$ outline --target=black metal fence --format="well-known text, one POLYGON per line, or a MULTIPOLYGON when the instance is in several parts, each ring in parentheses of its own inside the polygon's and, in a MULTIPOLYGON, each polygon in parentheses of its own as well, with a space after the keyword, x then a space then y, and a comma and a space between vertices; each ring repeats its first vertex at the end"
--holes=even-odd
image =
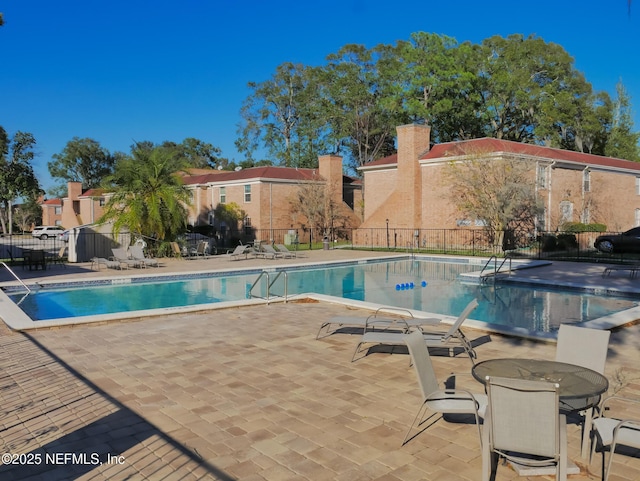
MULTIPOLYGON (((512 231, 496 233, 483 229, 415 229, 395 228, 390 226, 381 228, 335 229, 326 232, 316 229, 251 229, 208 236, 196 233, 187 234, 178 239, 181 249, 187 252, 195 247, 199 241, 206 240, 209 244, 211 253, 225 253, 241 243, 245 244, 260 241, 274 244, 279 243, 298 249, 345 248, 477 256, 513 256, 542 259, 622 262, 639 259, 640 255, 620 253, 605 254, 597 251, 594 247, 595 238, 602 233, 516 232, 512 231)), ((74 256, 70 256, 70 261, 85 262, 94 257, 111 257, 111 247, 126 246, 137 241, 143 244, 148 254, 158 257, 173 256, 173 251, 169 243, 131 234, 115 235, 83 229, 68 241, 73 244, 74 256)), ((50 255, 56 255, 61 247, 69 245, 59 238, 36 239, 27 234, 0 237, 0 260, 11 261, 20 258, 23 249, 39 249, 50 255)))

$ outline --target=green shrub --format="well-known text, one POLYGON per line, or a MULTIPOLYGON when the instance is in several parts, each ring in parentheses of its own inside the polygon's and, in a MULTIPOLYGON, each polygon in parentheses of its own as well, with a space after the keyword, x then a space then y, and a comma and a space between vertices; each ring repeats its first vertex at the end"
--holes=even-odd
POLYGON ((561 227, 561 231, 565 233, 570 233, 593 232, 606 232, 606 225, 597 223, 587 224, 582 223, 578 222, 565 222, 561 227))

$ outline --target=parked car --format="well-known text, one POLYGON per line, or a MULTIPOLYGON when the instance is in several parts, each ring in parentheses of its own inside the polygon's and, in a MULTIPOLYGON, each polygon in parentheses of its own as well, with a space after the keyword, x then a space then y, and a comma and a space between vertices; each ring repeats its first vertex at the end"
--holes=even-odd
POLYGON ((58 234, 58 239, 66 243, 69 239, 70 230, 68 229, 69 230, 64 230, 64 231, 58 234))
POLYGON ((38 226, 33 229, 32 234, 33 238, 38 238, 42 240, 46 240, 50 237, 56 237, 65 230, 60 226, 38 226))
POLYGON ((598 250, 604 253, 623 253, 640 252, 640 227, 636 227, 620 234, 609 234, 598 236, 594 242, 594 247, 598 250))

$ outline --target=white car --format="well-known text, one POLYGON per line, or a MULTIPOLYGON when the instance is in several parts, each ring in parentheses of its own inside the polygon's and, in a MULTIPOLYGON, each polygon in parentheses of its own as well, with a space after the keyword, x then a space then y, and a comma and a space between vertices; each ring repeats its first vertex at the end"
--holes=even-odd
POLYGON ((60 226, 38 226, 33 229, 32 234, 33 238, 38 238, 42 240, 45 240, 49 238, 54 238, 63 233, 64 229, 60 226))

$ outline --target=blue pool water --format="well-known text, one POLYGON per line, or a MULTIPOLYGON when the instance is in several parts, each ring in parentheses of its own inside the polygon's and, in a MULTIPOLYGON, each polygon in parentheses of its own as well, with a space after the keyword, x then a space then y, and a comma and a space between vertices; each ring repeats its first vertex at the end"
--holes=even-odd
MULTIPOLYGON (((350 299, 419 310, 445 315, 457 316, 472 298, 477 298, 480 304, 471 317, 476 320, 534 331, 553 331, 562 323, 581 323, 638 306, 638 301, 627 297, 598 296, 587 292, 511 284, 485 285, 465 281, 460 274, 479 270, 479 266, 466 263, 416 260, 396 260, 329 267, 297 268, 287 267, 288 295, 312 292, 350 299)), ((22 299, 22 295, 11 295, 32 320, 47 320, 213 303, 247 299, 249 290, 260 273, 215 276, 171 280, 57 289, 44 288, 22 299)), ((284 276, 280 276, 271 289, 271 294, 282 294, 284 290, 284 276)), ((265 296, 266 287, 254 289, 254 294, 265 296)))

